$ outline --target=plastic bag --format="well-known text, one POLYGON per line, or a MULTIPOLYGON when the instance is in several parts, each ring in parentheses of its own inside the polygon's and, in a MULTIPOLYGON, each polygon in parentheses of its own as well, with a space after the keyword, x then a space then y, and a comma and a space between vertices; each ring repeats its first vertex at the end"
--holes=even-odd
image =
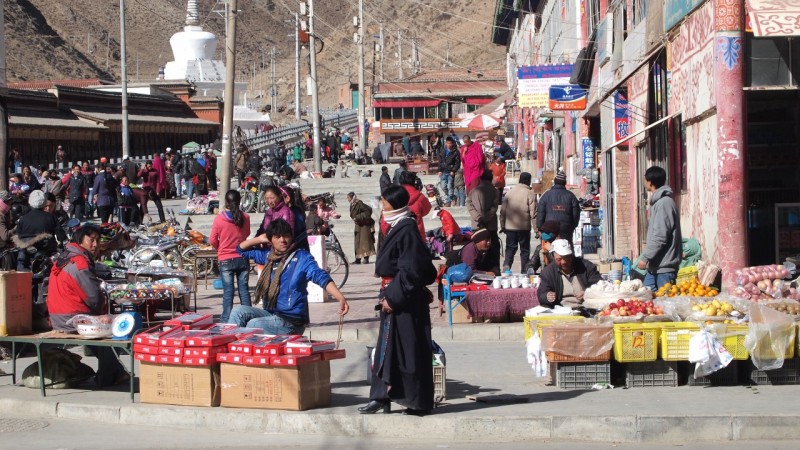
POLYGON ((604 291, 593 286, 584 291, 584 299, 583 306, 587 308, 601 310, 611 303, 621 299, 636 299, 644 301, 652 300, 653 296, 652 292, 648 289, 644 289, 636 291, 604 291))
POLYGON ((614 342, 614 329, 612 324, 561 323, 561 324, 544 327, 542 331, 542 347, 543 351, 555 352, 567 356, 578 358, 596 358, 611 350, 614 342))
MULTIPOLYGON (((95 375, 94 370, 81 362, 81 356, 60 348, 49 348, 42 351, 43 375, 45 383, 51 389, 65 389, 79 384, 95 375)), ((24 386, 34 389, 40 389, 39 367, 37 361, 27 367, 22 374, 22 382, 24 386)))
POLYGON ((745 345, 756 368, 760 370, 770 370, 782 368, 787 350, 794 344, 795 336, 794 320, 789 316, 758 303, 752 303, 750 310, 750 324, 748 333, 745 339, 745 345))
POLYGON ((705 330, 703 330, 691 337, 689 344, 689 362, 696 363, 694 375, 696 378, 704 377, 719 370, 728 366, 733 359, 733 357, 714 335, 705 330))
POLYGON ((535 377, 544 377, 548 375, 549 365, 541 345, 541 340, 538 333, 534 332, 531 337, 526 341, 526 350, 527 362, 531 365, 535 377))
POLYGON ((472 269, 468 265, 464 263, 460 263, 451 267, 447 270, 447 273, 450 277, 451 282, 456 283, 464 283, 468 282, 472 275, 472 269))
POLYGON ((69 319, 66 323, 67 326, 77 327, 77 325, 109 325, 109 326, 113 323, 115 316, 110 314, 104 315, 95 315, 77 314, 69 319))

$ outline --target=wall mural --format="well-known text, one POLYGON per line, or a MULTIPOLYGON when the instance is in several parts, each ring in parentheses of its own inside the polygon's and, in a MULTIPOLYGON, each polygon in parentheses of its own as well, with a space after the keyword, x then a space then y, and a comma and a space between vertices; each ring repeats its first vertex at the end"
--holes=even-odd
POLYGON ((680 34, 669 45, 669 66, 670 74, 669 97, 669 113, 681 112, 684 121, 697 116, 711 108, 715 105, 714 96, 714 78, 713 74, 714 46, 714 26, 713 5, 708 3, 693 14, 684 22, 680 29, 680 34))
POLYGON ((742 30, 742 20, 743 16, 741 8, 743 8, 744 2, 741 0, 716 0, 716 31, 738 31, 742 30))
POLYGON ((718 59, 729 71, 735 69, 740 64, 742 51, 742 41, 741 37, 735 36, 716 36, 716 46, 718 55, 718 59))

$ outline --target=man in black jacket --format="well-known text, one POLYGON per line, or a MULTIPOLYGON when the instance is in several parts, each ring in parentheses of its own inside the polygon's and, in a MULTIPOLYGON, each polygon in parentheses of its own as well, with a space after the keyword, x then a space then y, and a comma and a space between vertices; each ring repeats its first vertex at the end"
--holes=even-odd
POLYGON ((560 225, 560 237, 567 240, 571 243, 574 229, 577 227, 580 219, 580 205, 575 195, 566 189, 566 176, 563 171, 559 171, 554 180, 553 186, 546 192, 542 196, 539 201, 536 222, 536 228, 540 230, 545 221, 557 221, 560 225))
POLYGON ((450 206, 455 206, 454 178, 456 173, 461 168, 461 161, 459 152, 455 141, 450 137, 448 137, 442 150, 439 155, 439 166, 440 184, 446 195, 445 205, 450 206))
POLYGON ((537 290, 538 298, 540 305, 551 308, 556 305, 567 306, 573 308, 579 308, 583 303, 583 298, 585 290, 592 285, 600 281, 601 277, 594 264, 579 257, 575 257, 568 242, 563 239, 557 239, 552 245, 555 259, 554 263, 545 266, 540 275, 540 284, 537 290))
POLYGON ((380 191, 381 195, 388 187, 392 185, 392 180, 388 173, 388 169, 386 166, 382 166, 381 171, 381 175, 379 181, 380 191))

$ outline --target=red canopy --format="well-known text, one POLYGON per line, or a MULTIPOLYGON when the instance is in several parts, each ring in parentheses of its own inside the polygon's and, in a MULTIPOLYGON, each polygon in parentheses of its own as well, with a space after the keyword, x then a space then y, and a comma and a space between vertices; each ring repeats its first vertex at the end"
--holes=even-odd
POLYGON ((466 103, 470 105, 485 105, 491 103, 496 98, 466 98, 466 103))
POLYGON ((373 103, 373 107, 384 108, 391 108, 414 107, 432 107, 437 106, 442 102, 439 100, 431 100, 428 99, 424 100, 375 100, 373 103))

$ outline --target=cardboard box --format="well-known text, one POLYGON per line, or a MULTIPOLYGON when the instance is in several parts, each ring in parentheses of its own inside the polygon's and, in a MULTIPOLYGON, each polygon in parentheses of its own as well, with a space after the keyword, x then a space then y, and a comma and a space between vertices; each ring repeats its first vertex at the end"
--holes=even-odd
POLYGON ((0 272, 0 336, 12 336, 29 335, 32 331, 32 272, 25 272, 8 271, 10 272, 0 272))
POLYGON ((140 402, 145 403, 167 404, 191 406, 220 406, 220 374, 218 364, 208 367, 178 366, 140 363, 140 402))
POLYGON ((452 320, 453 324, 473 323, 473 318, 469 314, 469 312, 463 302, 455 307, 452 312, 452 320))
POLYGON ((221 364, 222 406, 229 407, 294 410, 303 410, 330 405, 331 398, 330 367, 329 361, 320 361, 309 364, 289 367, 262 367, 221 364))

